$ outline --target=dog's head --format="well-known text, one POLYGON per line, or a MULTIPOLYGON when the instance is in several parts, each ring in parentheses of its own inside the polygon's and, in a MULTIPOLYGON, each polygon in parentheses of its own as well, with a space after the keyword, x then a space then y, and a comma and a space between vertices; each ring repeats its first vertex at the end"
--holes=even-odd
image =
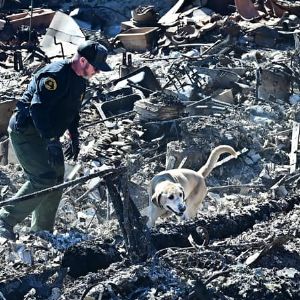
POLYGON ((178 216, 182 216, 185 210, 186 210, 186 206, 184 202, 185 197, 183 188, 180 184, 176 183, 168 182, 162 182, 156 186, 155 192, 152 197, 152 201, 155 205, 164 209, 168 211, 172 212, 178 216))

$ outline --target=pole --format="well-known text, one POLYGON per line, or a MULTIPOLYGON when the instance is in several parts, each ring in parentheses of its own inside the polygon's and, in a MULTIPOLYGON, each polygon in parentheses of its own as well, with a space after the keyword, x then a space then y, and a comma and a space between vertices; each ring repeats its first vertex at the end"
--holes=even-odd
POLYGON ((119 167, 121 168, 113 169, 109 169, 101 171, 81 177, 71 181, 65 182, 61 184, 44 189, 33 193, 22 196, 17 198, 13 198, 6 200, 0 202, 0 207, 2 207, 6 205, 11 205, 20 202, 46 194, 55 191, 55 190, 64 188, 75 185, 79 183, 84 182, 90 179, 97 177, 103 177, 108 175, 109 174, 114 174, 119 173, 121 174, 127 168, 123 167, 119 167))
POLYGON ((32 22, 33 12, 33 0, 31 0, 30 9, 31 10, 30 15, 30 19, 29 34, 29 38, 28 42, 30 43, 31 39, 32 22))

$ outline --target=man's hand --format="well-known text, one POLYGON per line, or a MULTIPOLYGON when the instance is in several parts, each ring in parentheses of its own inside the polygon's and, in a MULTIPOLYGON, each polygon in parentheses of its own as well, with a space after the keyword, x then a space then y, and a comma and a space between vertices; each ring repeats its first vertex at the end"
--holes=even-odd
POLYGON ((68 160, 73 158, 74 162, 75 161, 77 160, 80 149, 79 144, 79 137, 77 136, 75 136, 71 138, 71 141, 68 146, 65 152, 64 153, 65 155, 68 160))
POLYGON ((58 138, 50 138, 52 139, 48 139, 47 149, 48 151, 48 161, 49 163, 52 167, 63 164, 64 162, 64 158, 61 144, 58 138))

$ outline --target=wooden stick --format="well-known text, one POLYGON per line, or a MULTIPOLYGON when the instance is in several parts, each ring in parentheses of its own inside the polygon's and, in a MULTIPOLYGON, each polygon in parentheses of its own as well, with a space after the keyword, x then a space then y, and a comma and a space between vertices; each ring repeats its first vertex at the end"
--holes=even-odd
POLYGON ((13 198, 0 202, 0 207, 2 207, 6 205, 10 205, 43 195, 52 192, 56 190, 61 189, 81 183, 93 178, 97 177, 101 177, 105 176, 109 174, 122 173, 123 171, 127 169, 124 167, 120 167, 122 168, 114 169, 109 169, 101 171, 81 177, 71 181, 67 182, 41 190, 30 194, 15 198, 13 198))
POLYGON ((136 113, 136 112, 132 110, 132 111, 122 113, 109 117, 105 119, 101 119, 91 123, 84 125, 78 128, 80 129, 84 129, 91 126, 95 125, 99 123, 102 123, 106 121, 112 120, 117 118, 126 117, 136 113))
POLYGON ((217 191, 218 192, 223 191, 228 189, 241 188, 263 188, 266 186, 261 184, 256 185, 250 184, 243 184, 241 185, 234 185, 218 186, 210 187, 208 188, 208 192, 213 192, 217 191))
POLYGON ((300 124, 300 123, 296 122, 293 122, 292 141, 290 157, 290 173, 291 173, 295 172, 297 165, 297 154, 299 138, 300 124))

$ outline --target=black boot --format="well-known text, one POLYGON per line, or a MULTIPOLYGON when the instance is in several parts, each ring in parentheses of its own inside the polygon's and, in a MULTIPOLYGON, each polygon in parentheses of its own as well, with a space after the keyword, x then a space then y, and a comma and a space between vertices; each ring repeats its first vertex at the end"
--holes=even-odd
POLYGON ((13 230, 13 226, 10 225, 3 220, 0 219, 0 237, 11 240, 16 240, 16 238, 15 234, 13 230))

